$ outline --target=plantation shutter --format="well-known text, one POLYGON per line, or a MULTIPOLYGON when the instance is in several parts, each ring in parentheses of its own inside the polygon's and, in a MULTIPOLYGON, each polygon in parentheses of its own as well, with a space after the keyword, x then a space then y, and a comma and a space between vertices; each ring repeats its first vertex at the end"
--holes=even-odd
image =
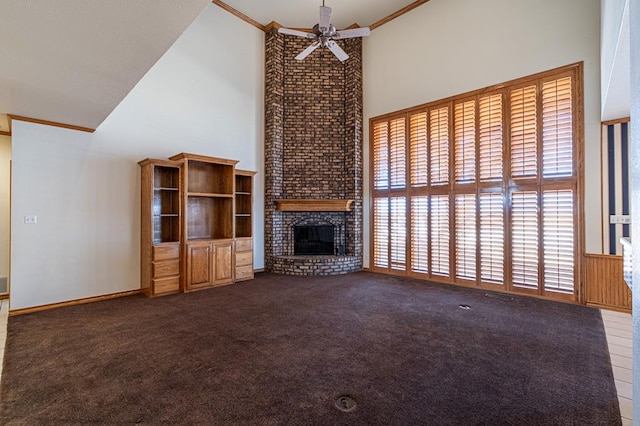
POLYGON ((489 180, 498 180, 503 178, 503 137, 502 94, 491 95, 480 99, 479 108, 479 169, 480 179, 484 181, 489 180))
POLYGON ((449 183, 449 111, 448 107, 431 110, 430 115, 430 169, 431 185, 441 185, 449 183))
POLYGON ((450 255, 449 250, 450 231, 449 230, 449 197, 446 195, 436 195, 431 197, 431 202, 430 211, 431 215, 430 220, 430 229, 431 235, 430 239, 431 247, 431 270, 432 274, 447 276, 449 275, 449 259, 450 255))
POLYGON ((373 253, 373 260, 374 266, 382 268, 389 268, 389 243, 390 239, 389 224, 389 199, 385 197, 386 198, 375 198, 374 201, 373 234, 373 244, 374 248, 373 253))
POLYGON ((390 229, 391 269, 398 270, 406 270, 406 231, 407 227, 406 218, 406 197, 392 197, 390 200, 390 229))
POLYGON ((480 235, 480 272, 482 280, 488 282, 502 284, 504 279, 504 214, 503 197, 502 193, 482 193, 479 197, 480 235))
POLYGON ((574 214, 573 195, 572 190, 555 190, 543 192, 543 230, 544 252, 544 284, 546 290, 572 293, 574 288, 574 251, 573 240, 574 229, 573 218, 574 214))
POLYGON ((373 267, 396 273, 419 274, 445 282, 471 282, 491 289, 498 285, 506 291, 532 293, 556 299, 579 300, 575 283, 580 281, 582 200, 577 190, 583 183, 576 167, 581 159, 575 137, 582 134, 582 122, 573 114, 582 92, 580 64, 566 67, 391 114, 372 120, 370 152, 372 156, 371 179, 373 206, 371 251, 373 267))
POLYGON ((403 117, 391 121, 390 124, 389 149, 390 153, 390 165, 389 170, 390 184, 390 188, 404 188, 406 185, 406 169, 407 165, 406 160, 405 119, 403 117))
POLYGON ((411 271, 421 273, 428 273, 428 253, 429 247, 428 224, 429 197, 425 196, 415 196, 411 198, 411 271))
POLYGON ((470 182, 475 180, 475 173, 476 163, 475 148, 476 144, 475 137, 475 101, 471 101, 460 103, 455 105, 455 178, 458 183, 470 182))
POLYGON ((411 183, 411 187, 423 187, 427 185, 428 181, 428 161, 427 154, 428 150, 427 143, 427 112, 410 115, 410 155, 411 183))
POLYGON ((456 223, 455 243, 456 263, 456 277, 468 279, 476 279, 476 198, 475 194, 465 194, 456 196, 455 201, 455 217, 456 223))
POLYGON ((538 288, 538 216, 537 212, 538 196, 536 191, 525 191, 523 192, 513 192, 512 197, 512 280, 514 286, 532 288, 538 288))
POLYGON ((374 189, 384 189, 389 187, 389 151, 388 128, 388 122, 382 122, 374 125, 373 132, 373 159, 374 189))
POLYGON ((571 176, 573 172, 573 130, 571 82, 570 77, 544 82, 542 89, 542 113, 543 133, 542 137, 543 165, 543 174, 544 178, 551 177, 571 176))
POLYGON ((511 174, 513 178, 533 177, 537 175, 537 131, 536 86, 529 86, 511 91, 511 142, 510 146, 511 154, 511 174))

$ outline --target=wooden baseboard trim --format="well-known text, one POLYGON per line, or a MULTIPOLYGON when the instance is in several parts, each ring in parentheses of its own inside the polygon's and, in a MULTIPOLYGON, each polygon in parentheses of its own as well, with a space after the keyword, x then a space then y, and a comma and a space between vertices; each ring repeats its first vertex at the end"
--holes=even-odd
POLYGON ((587 302, 585 306, 607 310, 613 311, 630 314, 632 313, 632 310, 628 308, 617 306, 600 304, 596 303, 587 302))
POLYGON ((18 309, 9 311, 9 316, 21 315, 43 311, 63 307, 95 302, 124 297, 142 294, 142 290, 132 290, 134 291, 129 291, 99 296, 97 296, 81 299, 44 305, 28 308, 18 309))
POLYGON ((258 269, 254 269, 254 273, 260 273, 265 272, 265 269, 264 268, 260 268, 258 269))

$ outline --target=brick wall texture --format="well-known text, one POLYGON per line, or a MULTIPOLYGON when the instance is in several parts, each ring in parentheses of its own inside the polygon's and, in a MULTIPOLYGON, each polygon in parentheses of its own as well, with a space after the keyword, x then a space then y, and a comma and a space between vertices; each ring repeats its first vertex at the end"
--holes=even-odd
POLYGON ((266 32, 265 50, 265 263, 267 271, 299 275, 326 275, 352 272, 362 269, 363 162, 362 157, 362 44, 359 38, 339 41, 340 45, 351 57, 341 64, 328 49, 319 48, 301 62, 294 57, 311 43, 307 38, 280 35, 275 28, 266 32), (332 224, 342 231, 342 235, 336 235, 336 244, 345 243, 346 256, 293 256, 292 227, 301 224, 332 224), (353 199, 352 212, 283 212, 274 210, 276 199, 353 199))

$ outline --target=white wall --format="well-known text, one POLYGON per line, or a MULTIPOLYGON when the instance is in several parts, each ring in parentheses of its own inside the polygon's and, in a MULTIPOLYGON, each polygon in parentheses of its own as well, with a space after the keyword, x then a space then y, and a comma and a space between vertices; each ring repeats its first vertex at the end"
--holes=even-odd
MULTIPOLYGON (((432 0, 427 3, 377 29, 364 41, 363 62, 364 69, 365 161, 365 200, 369 197, 368 168, 368 121, 371 117, 474 90, 584 60, 585 94, 585 159, 587 198, 585 202, 587 252, 601 253, 600 162, 600 59, 599 54, 600 0, 539 0, 535 1, 493 0, 432 0)), ((369 264, 369 210, 365 207, 365 265, 369 264)))
POLYGON ((7 277, 9 274, 9 257, 10 211, 10 174, 11 152, 11 138, 7 136, 0 136, 0 277, 7 277))
POLYGON ((139 289, 140 174, 137 162, 146 157, 166 157, 183 151, 239 160, 238 168, 259 171, 256 177, 254 213, 255 242, 254 267, 263 268, 263 129, 264 33, 211 4, 203 12, 96 131, 92 134, 13 121, 12 271, 11 310, 131 290, 139 289), (29 225, 23 223, 24 215, 38 215, 38 224, 29 225))
POLYGON ((630 67, 629 12, 629 0, 601 0, 601 107, 602 111, 601 116, 602 121, 611 120, 628 117, 630 112, 630 84, 629 71, 630 67))

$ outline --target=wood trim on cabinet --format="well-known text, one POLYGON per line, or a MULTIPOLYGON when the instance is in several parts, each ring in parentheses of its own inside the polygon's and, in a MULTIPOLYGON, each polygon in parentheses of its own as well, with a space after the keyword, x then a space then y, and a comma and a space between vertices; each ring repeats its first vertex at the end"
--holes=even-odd
POLYGON ((10 114, 7 114, 10 120, 15 120, 56 127, 85 132, 90 133, 94 133, 96 129, 68 124, 57 122, 28 117, 10 114))
POLYGON ((0 131, 0 136, 12 136, 11 132, 7 131, 0 131))

